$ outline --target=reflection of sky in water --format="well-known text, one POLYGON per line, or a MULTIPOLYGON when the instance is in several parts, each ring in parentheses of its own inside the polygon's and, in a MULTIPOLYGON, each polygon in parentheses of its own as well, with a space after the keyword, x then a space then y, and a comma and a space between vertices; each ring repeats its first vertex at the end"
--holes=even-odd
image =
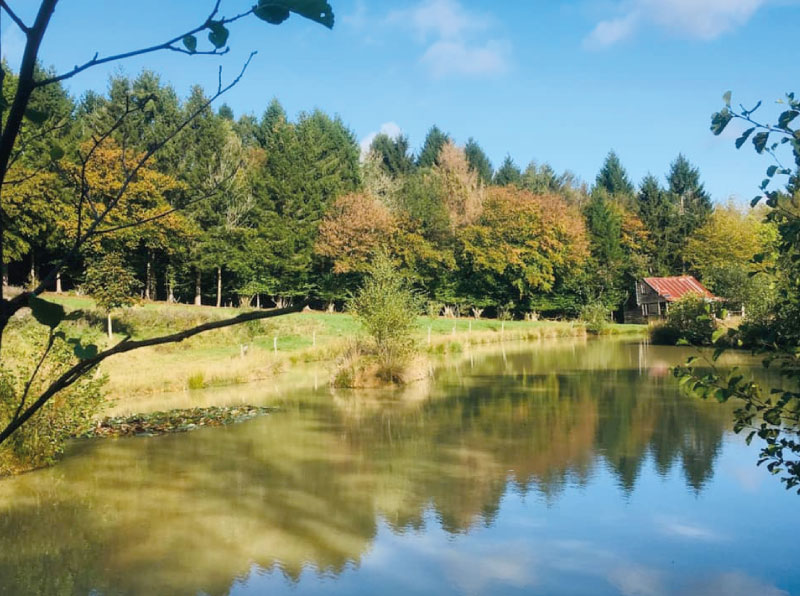
MULTIPOLYGON (((0 482, 0 594, 178 594, 541 594, 653 596, 760 595, 800 594, 800 573, 792 556, 800 530, 799 499, 755 463, 758 450, 730 432, 730 409, 681 397, 663 367, 686 357, 685 351, 604 342, 568 342, 466 355, 459 363, 441 367, 435 383, 419 384, 402 391, 340 392, 244 387, 229 391, 227 400, 281 405, 283 412, 236 426, 158 438, 79 443, 64 462, 51 469, 0 482)), ((216 400, 211 393, 176 397, 183 400, 216 400)))
MULTIPOLYGON (((264 572, 254 568, 249 577, 233 586, 231 594, 412 594, 542 594, 656 596, 783 596, 800 593, 800 575, 792 556, 800 520, 794 514, 796 496, 782 492, 777 500, 782 516, 773 507, 760 509, 749 506, 752 486, 743 495, 736 479, 718 479, 699 496, 686 490, 684 480, 676 474, 665 479, 647 469, 641 474, 634 494, 622 500, 616 479, 608 472, 598 473, 587 487, 571 487, 555 502, 510 490, 503 497, 499 514, 490 526, 480 525, 465 534, 452 535, 442 529, 434 512, 426 512, 424 531, 395 532, 385 523, 380 524, 373 546, 357 565, 332 578, 306 569, 297 583, 287 581, 279 571, 264 572), (767 531, 776 515, 781 522, 780 531, 767 531)), ((752 452, 733 442, 726 444, 725 459, 746 461, 752 452)), ((764 493, 774 496, 776 486, 767 479, 764 493)))

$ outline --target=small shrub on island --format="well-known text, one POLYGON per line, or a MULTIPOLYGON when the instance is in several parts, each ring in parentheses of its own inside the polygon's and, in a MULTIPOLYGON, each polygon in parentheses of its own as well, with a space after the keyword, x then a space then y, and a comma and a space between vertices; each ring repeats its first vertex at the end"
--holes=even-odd
POLYGON ((717 323, 714 311, 714 305, 708 302, 701 296, 697 294, 688 294, 671 304, 664 322, 654 326, 651 330, 651 341, 656 344, 667 345, 675 345, 683 343, 699 346, 712 344, 712 337, 717 328, 717 323))
POLYGON ((416 318, 421 309, 421 301, 406 278, 397 270, 389 257, 384 253, 378 253, 374 260, 362 287, 348 303, 348 308, 365 329, 369 338, 365 341, 359 341, 352 345, 340 359, 338 370, 333 383, 341 387, 368 386, 374 385, 376 380, 385 383, 403 383, 413 380, 414 375, 409 373, 413 362, 419 351, 414 335, 416 318))
POLYGON ((610 325, 611 319, 611 311, 606 305, 600 302, 592 302, 583 307, 580 314, 580 319, 585 323, 586 329, 589 333, 596 334, 600 334, 606 331, 610 325))

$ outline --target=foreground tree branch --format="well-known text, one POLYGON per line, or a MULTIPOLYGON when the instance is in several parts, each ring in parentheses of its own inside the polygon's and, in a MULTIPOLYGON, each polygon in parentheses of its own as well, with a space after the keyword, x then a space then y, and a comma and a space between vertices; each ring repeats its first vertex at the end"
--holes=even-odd
POLYGON ((91 358, 82 360, 64 373, 57 379, 28 407, 11 421, 0 433, 0 445, 48 402, 55 394, 69 387, 81 378, 93 370, 106 359, 112 356, 148 347, 180 342, 199 334, 209 331, 232 326, 251 321, 277 317, 302 311, 306 307, 306 302, 292 307, 267 311, 255 311, 241 314, 231 318, 207 323, 182 331, 172 334, 155 338, 133 341, 127 338, 111 348, 102 352, 91 358))

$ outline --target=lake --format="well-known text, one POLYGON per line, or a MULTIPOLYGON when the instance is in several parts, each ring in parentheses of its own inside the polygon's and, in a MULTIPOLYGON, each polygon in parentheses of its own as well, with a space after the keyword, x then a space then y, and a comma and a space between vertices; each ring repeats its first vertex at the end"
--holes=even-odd
POLYGON ((166 397, 142 403, 148 408, 242 402, 279 406, 280 412, 232 426, 163 437, 75 441, 63 462, 52 468, 0 481, 0 593, 18 595, 325 594, 762 595, 800 594, 800 569, 795 558, 800 526, 800 497, 756 465, 758 449, 731 432, 731 407, 682 397, 667 368, 690 355, 686 349, 655 347, 629 340, 602 339, 521 344, 453 356, 436 368, 430 381, 403 388, 356 392, 330 389, 319 371, 269 383, 166 397))

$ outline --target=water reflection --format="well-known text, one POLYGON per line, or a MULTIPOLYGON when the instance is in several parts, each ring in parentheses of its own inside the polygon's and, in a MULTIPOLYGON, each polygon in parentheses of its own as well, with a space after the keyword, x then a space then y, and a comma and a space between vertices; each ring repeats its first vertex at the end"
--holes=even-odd
MULTIPOLYGON (((384 550, 392 550, 399 566, 407 565, 418 556, 401 550, 443 536, 472 543, 477 555, 465 548, 443 549, 447 554, 426 577, 424 588, 432 592, 483 592, 500 580, 504 591, 530 586, 533 561, 555 570, 566 564, 553 558, 560 551, 574 565, 588 556, 586 537, 610 531, 604 526, 575 530, 569 520, 586 514, 568 505, 578 495, 590 496, 610 515, 629 515, 636 490, 649 491, 654 480, 682 478, 684 492, 697 502, 712 482, 730 415, 723 407, 682 398, 661 369, 685 356, 677 352, 615 342, 564 343, 533 351, 522 347, 499 354, 474 354, 440 369, 435 380, 398 391, 352 392, 303 390, 274 397, 231 393, 230 399, 279 403, 283 412, 233 427, 157 438, 79 443, 60 466, 0 483, 0 592, 10 594, 219 594, 276 586, 276 572, 306 591, 321 588, 369 593, 369 576, 385 591, 402 578, 394 571, 368 572, 384 550), (562 509, 571 515, 549 529, 555 533, 542 543, 539 529, 559 518, 562 509), (501 532, 502 540, 481 539, 482 532, 501 532), (542 503, 534 517, 524 503, 542 503)), ((603 553, 592 555, 591 564, 612 574, 604 578, 613 593, 652 594, 658 573, 636 561, 623 563, 603 553)), ((653 518, 652 527, 633 534, 634 541, 657 535, 666 540, 707 540, 713 530, 685 521, 682 511, 653 518)), ((566 567, 572 593, 581 593, 579 571, 566 567)), ((656 493, 652 505, 668 511, 656 493)), ((556 585, 543 593, 560 593, 556 585)))

